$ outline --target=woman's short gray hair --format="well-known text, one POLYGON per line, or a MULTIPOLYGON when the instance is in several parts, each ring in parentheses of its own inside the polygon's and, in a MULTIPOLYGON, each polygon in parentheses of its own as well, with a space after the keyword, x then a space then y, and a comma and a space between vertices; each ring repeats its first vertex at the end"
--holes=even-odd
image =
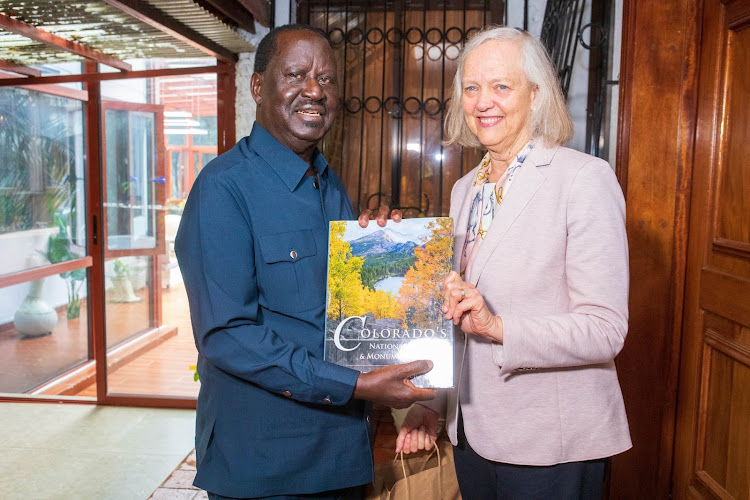
POLYGON ((463 87, 462 76, 465 60, 471 52, 484 42, 491 40, 507 40, 519 42, 522 48, 522 58, 521 65, 529 82, 539 89, 530 117, 529 127, 532 137, 543 140, 549 146, 560 145, 570 140, 573 136, 573 125, 565 99, 562 93, 556 71, 544 47, 540 41, 523 30, 502 26, 487 26, 467 41, 458 59, 457 69, 452 86, 452 97, 448 105, 445 122, 446 144, 457 144, 468 147, 482 147, 477 138, 466 123, 462 105, 463 87))

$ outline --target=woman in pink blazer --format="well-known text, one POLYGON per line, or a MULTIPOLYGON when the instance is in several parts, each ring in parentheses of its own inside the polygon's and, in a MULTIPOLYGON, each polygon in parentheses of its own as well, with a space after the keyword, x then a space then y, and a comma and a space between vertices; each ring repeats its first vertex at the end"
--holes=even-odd
POLYGON ((623 346, 628 326, 628 256, 623 195, 611 168, 605 161, 561 146, 573 136, 572 123, 552 65, 541 43, 525 32, 508 27, 490 27, 469 40, 460 56, 445 128, 448 142, 488 150, 481 164, 458 181, 452 190, 450 214, 455 220, 455 269, 444 282, 445 313, 460 329, 456 338, 465 338, 464 349, 457 349, 457 383, 440 404, 415 404, 405 418, 397 440, 397 451, 411 452, 430 447, 429 437, 436 437, 438 417, 443 415, 453 446, 460 489, 465 498, 531 499, 600 498, 606 459, 632 447, 614 360, 623 346))

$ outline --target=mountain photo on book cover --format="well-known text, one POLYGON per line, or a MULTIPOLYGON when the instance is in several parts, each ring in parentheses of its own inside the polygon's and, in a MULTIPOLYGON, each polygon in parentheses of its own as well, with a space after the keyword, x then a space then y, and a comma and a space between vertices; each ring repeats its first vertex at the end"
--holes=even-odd
POLYGON ((330 223, 325 351, 327 361, 365 372, 384 366, 424 359, 432 360, 434 365, 431 371, 412 380, 417 387, 451 388, 454 382, 453 363, 454 334, 452 321, 445 319, 441 310, 443 302, 442 282, 452 268, 453 254, 453 238, 452 219, 447 217, 405 219, 398 223, 389 220, 384 228, 371 221, 367 228, 361 228, 357 221, 334 221, 330 223))

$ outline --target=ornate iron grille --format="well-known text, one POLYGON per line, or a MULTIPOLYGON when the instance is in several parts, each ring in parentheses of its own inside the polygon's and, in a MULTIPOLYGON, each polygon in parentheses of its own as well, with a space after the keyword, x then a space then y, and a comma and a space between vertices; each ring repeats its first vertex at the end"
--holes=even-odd
POLYGON ((577 46, 577 37, 580 29, 584 11, 584 2, 577 0, 553 0, 547 2, 540 38, 550 54, 550 58, 558 70, 558 74, 563 92, 567 97, 577 46))
MULTIPOLYGON (((339 117, 320 146, 347 188, 352 201, 358 209, 375 208, 382 203, 402 208, 408 216, 447 215, 453 183, 479 163, 482 153, 477 150, 443 146, 443 123, 459 52, 467 38, 487 24, 502 23, 511 4, 494 0, 390 0, 380 3, 357 0, 297 0, 296 11, 299 21, 321 28, 328 34, 337 53, 343 102, 339 117)), ((610 21, 612 0, 592 0, 592 22, 582 26, 585 0, 549 0, 546 6, 541 38, 558 70, 561 86, 567 96, 578 43, 589 52, 589 83, 586 131, 586 151, 597 156, 607 157, 606 124, 608 86, 618 82, 607 80, 610 21), (586 30, 590 31, 588 43, 584 41, 586 30)), ((528 21, 528 1, 523 1, 524 29, 528 21)))
POLYGON ((327 32, 337 53, 343 99, 343 106, 336 123, 322 143, 323 151, 347 187, 352 202, 360 209, 376 207, 383 203, 402 208, 408 216, 447 215, 452 184, 481 161, 481 151, 443 146, 443 123, 458 55, 465 39, 484 25, 502 20, 504 2, 477 0, 430 2, 394 1, 380 3, 359 1, 299 2, 297 10, 300 21, 320 28, 327 32))
POLYGON ((591 0, 591 21, 583 26, 582 22, 586 2, 582 0, 548 0, 546 8, 540 37, 557 69, 563 92, 567 97, 574 65, 576 50, 579 44, 589 52, 589 80, 586 129, 586 153, 606 158, 608 146, 604 138, 607 131, 604 125, 608 114, 606 104, 609 85, 617 85, 618 81, 608 80, 612 0, 591 0), (589 31, 589 42, 583 40, 589 31))

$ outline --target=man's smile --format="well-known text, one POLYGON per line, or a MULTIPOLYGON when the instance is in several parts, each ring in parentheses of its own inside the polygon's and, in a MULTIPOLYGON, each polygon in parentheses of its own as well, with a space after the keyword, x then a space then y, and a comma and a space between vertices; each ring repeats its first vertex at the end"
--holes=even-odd
POLYGON ((295 110, 295 113, 308 117, 318 118, 325 115, 325 110, 320 108, 319 106, 310 106, 309 104, 301 108, 295 110))

